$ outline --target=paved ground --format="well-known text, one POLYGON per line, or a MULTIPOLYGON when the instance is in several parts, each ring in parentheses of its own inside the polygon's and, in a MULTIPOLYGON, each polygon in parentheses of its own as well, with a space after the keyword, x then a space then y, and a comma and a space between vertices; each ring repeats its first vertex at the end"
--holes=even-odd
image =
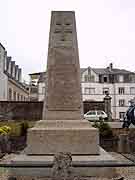
MULTIPOLYGON (((124 177, 124 180, 135 180, 135 167, 123 167, 125 168, 119 167, 121 168, 116 168, 117 172, 119 174, 119 178, 120 177, 124 177)), ((0 180, 8 180, 8 170, 3 168, 0 168, 0 180)), ((129 160, 124 157, 120 154, 113 152, 109 153, 116 158, 118 160, 124 162, 129 162, 129 160)), ((88 178, 88 177, 86 178, 82 178, 80 179, 87 180, 114 180, 115 178, 111 179, 105 178, 98 178, 94 177, 88 178)), ((3 158, 3 162, 7 162, 15 156, 14 154, 10 154, 12 155, 7 155, 3 158)), ((33 179, 33 177, 29 178, 29 179, 25 177, 21 177, 21 178, 18 179, 20 180, 44 180, 44 178, 35 178, 33 179)), ((51 178, 47 178, 49 179, 51 180, 51 178)), ((118 178, 118 177, 116 178, 117 180, 118 178)), ((78 178, 75 179, 78 180, 78 178)))

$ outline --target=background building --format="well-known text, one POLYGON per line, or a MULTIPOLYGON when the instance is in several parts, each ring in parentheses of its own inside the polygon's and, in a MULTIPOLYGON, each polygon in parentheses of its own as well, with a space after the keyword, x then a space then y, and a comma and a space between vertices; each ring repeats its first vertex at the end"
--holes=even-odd
POLYGON ((129 105, 129 101, 135 97, 135 73, 126 70, 113 68, 112 62, 107 68, 91 68, 89 67, 85 69, 82 69, 81 73, 82 89, 83 100, 100 101, 103 99, 106 93, 109 93, 112 99, 111 100, 111 104, 112 118, 115 119, 123 119, 125 113, 129 105))
POLYGON ((7 54, 6 50, 2 44, 0 42, 0 101, 25 101, 29 99, 29 92, 28 90, 22 82, 22 71, 20 67, 19 69, 19 66, 15 64, 15 61, 12 61, 12 58, 7 56, 7 54))
MULTIPOLYGON (((113 63, 110 63, 109 67, 105 68, 90 68, 92 67, 85 68, 81 68, 81 77, 82 93, 83 101, 103 101, 104 98, 106 93, 108 92, 112 99, 111 100, 111 106, 112 118, 115 119, 123 119, 125 113, 129 105, 129 101, 135 97, 135 73, 123 69, 119 69, 113 68, 113 63)), ((39 77, 37 85, 38 89, 38 101, 43 101, 44 97, 45 87, 45 80, 46 76, 45 72, 41 72, 39 77)))
POLYGON ((29 74, 30 78, 29 91, 30 95, 29 93, 30 101, 38 101, 38 82, 42 73, 43 72, 38 72, 40 73, 33 73, 29 74))

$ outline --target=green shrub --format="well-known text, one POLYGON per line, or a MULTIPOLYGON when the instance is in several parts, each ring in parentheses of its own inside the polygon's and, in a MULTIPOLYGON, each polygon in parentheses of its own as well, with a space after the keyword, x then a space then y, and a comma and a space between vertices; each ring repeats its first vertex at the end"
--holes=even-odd
POLYGON ((104 137, 109 138, 107 137, 112 137, 113 135, 111 128, 110 128, 109 124, 101 120, 100 122, 94 122, 93 127, 100 129, 99 130, 100 137, 104 137))
POLYGON ((23 129, 27 129, 26 126, 29 126, 30 128, 34 126, 35 122, 36 121, 1 121, 0 123, 0 127, 5 126, 7 126, 11 128, 10 135, 11 136, 23 136, 21 135, 26 133, 26 130, 23 129), (23 130, 24 133, 22 133, 23 130))
POLYGON ((4 126, 0 127, 0 135, 6 135, 10 133, 11 131, 11 127, 7 126, 4 126))
POLYGON ((29 127, 29 126, 28 122, 23 122, 20 124, 21 128, 21 134, 22 136, 26 135, 27 131, 27 130, 29 127))

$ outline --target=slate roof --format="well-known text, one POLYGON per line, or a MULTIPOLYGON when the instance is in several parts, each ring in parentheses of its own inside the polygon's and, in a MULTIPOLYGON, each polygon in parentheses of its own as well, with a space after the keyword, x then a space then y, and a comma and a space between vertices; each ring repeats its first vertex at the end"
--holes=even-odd
MULTIPOLYGON (((108 69, 110 68, 91 68, 95 73, 100 75, 107 74, 132 74, 133 72, 125 70, 126 69, 120 69, 114 68, 111 70, 108 69)), ((37 74, 35 75, 39 74, 38 75, 40 74, 40 76, 38 81, 38 83, 43 82, 44 82, 46 77, 46 72, 40 72, 38 73, 33 73, 34 75, 37 74)), ((81 69, 81 74, 86 70, 89 68, 81 68, 80 71, 81 69)))
POLYGON ((81 74, 86 70, 88 69, 86 68, 82 68, 80 69, 81 71, 80 70, 81 74))
MULTIPOLYGON (((38 82, 38 83, 46 81, 45 80, 46 76, 46 72, 41 72, 37 73, 33 73, 28 75, 40 75, 38 82)), ((86 70, 88 69, 86 68, 81 68, 80 71, 81 69, 81 74, 86 70)))
POLYGON ((5 48, 0 42, 0 46, 5 50, 5 48))
POLYGON ((114 68, 111 70, 108 68, 92 68, 95 73, 103 75, 101 74, 129 74, 133 73, 133 72, 125 70, 126 69, 118 69, 114 68))

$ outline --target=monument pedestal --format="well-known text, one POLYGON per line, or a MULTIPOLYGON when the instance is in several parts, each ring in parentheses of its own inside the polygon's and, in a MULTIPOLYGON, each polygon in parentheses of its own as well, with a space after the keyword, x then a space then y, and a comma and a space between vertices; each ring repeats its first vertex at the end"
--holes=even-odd
MULTIPOLYGON (((106 177, 110 178, 117 177, 117 176, 115 168, 109 167, 90 167, 93 165, 103 165, 114 163, 116 163, 116 160, 110 155, 100 147, 99 150, 99 155, 73 155, 72 158, 72 163, 71 174, 72 176, 89 177, 106 177)), ((10 172, 10 176, 17 177, 18 180, 21 180, 22 176, 28 177, 28 180, 29 180, 29 177, 34 177, 32 178, 39 177, 52 177, 52 172, 53 160, 54 156, 52 155, 29 155, 24 154, 20 155, 16 155, 16 156, 12 161, 11 163, 16 164, 35 165, 42 164, 40 165, 45 165, 45 167, 35 168, 11 168, 10 172)))
POLYGON ((73 155, 81 154, 86 155, 95 155, 99 154, 99 134, 97 129, 92 127, 90 123, 86 120, 47 120, 40 120, 35 126, 35 127, 28 130, 27 143, 27 149, 26 153, 30 155, 34 154, 35 155, 48 155, 55 154, 59 152, 69 152, 73 155))
POLYGON ((10 172, 11 176, 15 176, 19 179, 20 176, 31 177, 52 177, 52 170, 54 154, 60 152, 72 152, 72 163, 73 167, 71 168, 71 172, 73 176, 77 176, 86 177, 90 176, 93 177, 108 177, 112 178, 117 176, 115 168, 105 167, 90 167, 93 165, 97 165, 116 163, 116 160, 99 146, 99 139, 98 130, 92 127, 89 121, 85 120, 73 120, 75 121, 67 120, 63 120, 65 121, 59 120, 41 120, 36 123, 35 127, 28 130, 27 148, 25 150, 25 154, 18 155, 10 162, 14 164, 35 165, 39 165, 37 164, 45 165, 45 167, 35 168, 12 168, 10 172))

